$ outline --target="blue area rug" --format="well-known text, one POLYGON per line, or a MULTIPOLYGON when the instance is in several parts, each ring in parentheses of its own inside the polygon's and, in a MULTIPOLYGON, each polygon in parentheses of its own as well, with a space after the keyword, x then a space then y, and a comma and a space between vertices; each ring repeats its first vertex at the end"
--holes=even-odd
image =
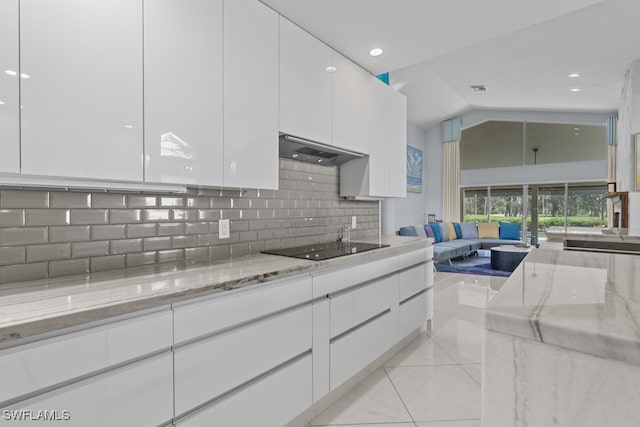
POLYGON ((465 260, 461 258, 452 259, 452 266, 447 261, 435 264, 437 272, 445 272, 471 274, 505 277, 509 277, 512 273, 493 269, 491 267, 490 257, 482 256, 472 256, 465 260))

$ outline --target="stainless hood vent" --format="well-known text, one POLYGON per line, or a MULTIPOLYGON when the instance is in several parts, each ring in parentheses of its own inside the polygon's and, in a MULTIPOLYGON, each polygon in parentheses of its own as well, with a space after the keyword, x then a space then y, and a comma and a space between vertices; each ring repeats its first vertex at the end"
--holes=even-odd
POLYGON ((289 135, 280 135, 279 153, 279 157, 295 160, 311 163, 332 166, 339 165, 350 160, 364 157, 364 154, 334 147, 313 141, 289 135))

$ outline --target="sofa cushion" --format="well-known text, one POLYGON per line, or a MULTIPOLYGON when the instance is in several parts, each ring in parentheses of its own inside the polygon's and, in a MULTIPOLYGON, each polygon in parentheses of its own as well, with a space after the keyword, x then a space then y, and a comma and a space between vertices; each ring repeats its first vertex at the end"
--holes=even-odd
POLYGON ((436 262, 443 261, 460 255, 458 253, 459 249, 452 247, 439 244, 433 246, 434 256, 434 261, 436 262))
POLYGON ((450 241, 448 229, 446 223, 442 222, 441 221, 438 225, 440 229, 441 237, 443 242, 450 241))
POLYGON ((489 223, 478 223, 478 237, 481 239, 499 239, 499 232, 498 223, 491 222, 489 223))
POLYGON ((399 230, 401 236, 413 236, 417 237, 417 233, 414 226, 410 226, 406 227, 401 227, 399 230))
POLYGON ((447 222, 446 225, 448 232, 449 240, 456 240, 457 238, 456 232, 452 222, 447 222))
POLYGON ((425 230, 423 229, 425 228, 419 225, 414 226, 415 229, 418 237, 428 237, 425 230))
POLYGON ((501 239, 520 240, 520 229, 521 225, 518 223, 500 222, 499 227, 499 238, 501 239))
POLYGON ((474 222, 464 222, 459 224, 461 230, 462 238, 465 239, 477 239, 478 237, 478 233, 477 224, 474 222))
POLYGON ((442 237, 438 223, 431 223, 430 225, 434 234, 435 242, 437 243, 442 242, 442 237))
POLYGON ((427 237, 433 238, 435 239, 434 233, 430 225, 429 224, 425 224, 424 227, 424 229, 426 233, 427 237))
POLYGON ((457 239, 461 239, 462 237, 462 235, 460 225, 458 222, 453 222, 453 226, 455 230, 456 238, 457 239))

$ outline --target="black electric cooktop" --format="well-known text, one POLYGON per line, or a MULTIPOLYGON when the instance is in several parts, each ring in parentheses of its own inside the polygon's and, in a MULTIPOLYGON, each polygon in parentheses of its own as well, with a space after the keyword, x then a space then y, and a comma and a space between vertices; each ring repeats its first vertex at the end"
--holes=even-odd
POLYGON ((262 253, 292 257, 317 261, 329 259, 358 253, 386 247, 390 245, 356 242, 329 242, 296 247, 281 249, 268 250, 262 251, 262 253))

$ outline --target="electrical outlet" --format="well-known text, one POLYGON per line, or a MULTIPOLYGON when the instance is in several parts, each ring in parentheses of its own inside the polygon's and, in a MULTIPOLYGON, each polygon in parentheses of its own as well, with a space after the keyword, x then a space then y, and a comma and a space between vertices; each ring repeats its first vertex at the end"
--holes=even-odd
POLYGON ((225 239, 230 238, 230 220, 228 219, 222 219, 220 220, 219 221, 219 239, 225 239))
POLYGON ((357 218, 356 216, 352 216, 351 224, 351 228, 354 229, 356 229, 357 225, 357 218))

